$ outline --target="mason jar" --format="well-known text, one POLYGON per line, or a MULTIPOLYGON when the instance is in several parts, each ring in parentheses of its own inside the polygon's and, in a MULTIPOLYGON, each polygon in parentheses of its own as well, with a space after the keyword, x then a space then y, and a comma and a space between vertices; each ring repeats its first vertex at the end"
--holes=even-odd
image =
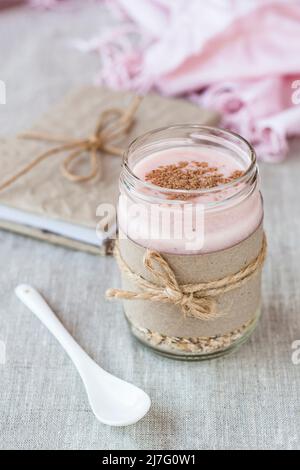
POLYGON ((245 342, 257 325, 261 309, 261 274, 266 248, 266 243, 263 228, 263 203, 259 187, 258 169, 254 150, 248 142, 238 135, 221 129, 196 125, 178 125, 151 131, 136 139, 129 147, 124 157, 120 181, 120 196, 118 208, 119 236, 117 255, 122 276, 122 289, 114 296, 123 299, 124 311, 133 335, 140 341, 157 352, 170 357, 191 360, 209 359, 229 353, 245 342))

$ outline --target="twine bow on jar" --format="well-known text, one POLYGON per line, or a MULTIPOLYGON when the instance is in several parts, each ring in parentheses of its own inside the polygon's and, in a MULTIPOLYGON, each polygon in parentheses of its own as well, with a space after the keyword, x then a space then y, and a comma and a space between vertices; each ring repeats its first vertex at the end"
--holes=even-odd
POLYGON ((151 250, 146 250, 143 260, 143 264, 148 271, 152 275, 154 282, 148 281, 141 276, 131 271, 121 256, 118 245, 115 246, 115 256, 119 265, 121 272, 128 276, 141 290, 141 292, 132 292, 119 289, 108 289, 105 295, 109 298, 115 298, 127 300, 148 300, 158 302, 169 303, 180 307, 185 317, 199 318, 207 320, 217 316, 215 300, 211 297, 202 296, 198 297, 191 291, 183 286, 179 285, 174 272, 164 258, 158 252, 151 250))
MULTIPOLYGON (((153 290, 153 285, 147 292, 155 295, 155 300, 159 301, 176 305, 180 307, 184 315, 188 317, 202 318, 202 319, 208 315, 216 314, 216 303, 213 298, 205 297, 197 297, 194 292, 190 292, 181 286, 179 284, 173 271, 170 266, 162 256, 157 251, 147 250, 144 257, 143 263, 145 267, 152 275, 158 286, 165 286, 163 287, 155 287, 153 290)), ((150 300, 154 300, 152 296, 150 300)))
POLYGON ((63 176, 67 179, 74 182, 83 182, 91 180, 98 175, 102 176, 101 165, 101 158, 100 152, 121 156, 124 150, 116 145, 117 138, 125 135, 130 129, 134 121, 134 117, 142 99, 137 95, 127 109, 115 108, 108 108, 101 113, 94 131, 92 135, 82 139, 78 139, 62 136, 54 136, 46 133, 34 132, 23 133, 19 137, 25 139, 40 141, 58 144, 38 156, 32 161, 4 182, 0 184, 0 191, 7 188, 21 177, 29 172, 40 163, 53 155, 68 152, 61 165, 61 171, 63 176), (76 173, 71 168, 77 159, 81 158, 85 153, 88 157, 90 165, 90 172, 84 175, 76 173))
POLYGON ((266 257, 267 246, 266 237, 264 234, 260 252, 254 260, 238 272, 218 280, 192 284, 179 284, 177 280, 174 272, 168 263, 161 254, 156 251, 147 249, 143 259, 143 263, 148 272, 152 275, 153 282, 147 280, 140 275, 132 271, 121 256, 118 244, 115 248, 115 256, 122 273, 131 280, 139 288, 138 292, 127 291, 120 289, 108 289, 106 293, 106 297, 128 300, 147 300, 157 302, 169 303, 178 306, 181 310, 184 316, 204 320, 212 320, 223 315, 225 312, 219 312, 217 306, 217 296, 223 294, 239 287, 245 283, 261 269, 266 257))

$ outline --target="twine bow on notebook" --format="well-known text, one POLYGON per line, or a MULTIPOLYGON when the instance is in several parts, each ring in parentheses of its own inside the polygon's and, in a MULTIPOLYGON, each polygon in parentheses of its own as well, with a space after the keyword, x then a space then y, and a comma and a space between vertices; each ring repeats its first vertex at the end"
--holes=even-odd
POLYGON ((113 155, 121 156, 124 150, 116 145, 116 141, 127 133, 130 129, 134 121, 134 117, 142 99, 143 98, 136 96, 127 109, 115 108, 109 108, 103 111, 99 118, 93 134, 87 138, 77 139, 64 136, 54 136, 50 134, 35 132, 29 132, 19 135, 20 138, 52 143, 57 145, 42 153, 29 163, 0 185, 0 191, 7 188, 21 177, 29 172, 37 165, 51 156, 60 154, 64 152, 68 152, 61 165, 61 171, 64 177, 73 182, 82 182, 91 180, 101 173, 101 152, 113 155), (85 154, 89 160, 90 166, 90 172, 85 175, 77 173, 71 169, 77 159, 81 158, 85 154))
POLYGON ((225 314, 218 312, 216 297, 239 287, 245 283, 260 270, 265 260, 267 248, 266 236, 264 235, 261 249, 256 259, 236 273, 214 281, 191 284, 184 284, 180 285, 177 280, 174 272, 166 260, 158 252, 147 249, 143 259, 143 263, 148 272, 152 274, 153 282, 147 280, 138 274, 132 271, 121 256, 118 246, 116 244, 115 253, 118 264, 122 273, 130 279, 139 288, 139 292, 135 292, 118 289, 109 289, 106 293, 106 297, 128 300, 147 300, 157 302, 169 303, 180 307, 184 316, 205 320, 211 320, 225 314))

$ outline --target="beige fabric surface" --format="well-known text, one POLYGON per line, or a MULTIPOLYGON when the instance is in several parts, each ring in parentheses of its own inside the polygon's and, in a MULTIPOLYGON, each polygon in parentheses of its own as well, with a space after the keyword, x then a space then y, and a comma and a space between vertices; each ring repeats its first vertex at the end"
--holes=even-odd
MULTIPOLYGON (((50 245, 4 231, 0 231, 0 339, 6 347, 6 361, 0 360, 0 448, 21 449, 248 449, 300 449, 300 366, 292 363, 292 343, 300 338, 300 203, 300 142, 293 142, 290 159, 280 165, 260 165, 265 206, 265 223, 269 244, 269 254, 263 279, 263 317, 251 340, 232 356, 204 363, 184 363, 160 357, 138 344, 129 334, 120 303, 104 301, 103 294, 108 287, 120 285, 118 269, 112 258, 102 258, 50 245), (151 396, 153 405, 149 414, 135 426, 124 428, 110 428, 99 423, 91 413, 82 383, 66 354, 40 323, 15 297, 13 290, 19 282, 31 282, 44 294, 68 329, 92 357, 111 372, 144 388, 151 396)), ((82 55, 69 48, 68 41, 77 36, 89 37, 112 21, 99 5, 92 4, 81 13, 45 12, 28 13, 17 9, 0 14, 0 78, 7 82, 7 105, 0 105, 0 133, 12 135, 27 127, 73 86, 89 83, 99 65, 96 56, 82 55)))

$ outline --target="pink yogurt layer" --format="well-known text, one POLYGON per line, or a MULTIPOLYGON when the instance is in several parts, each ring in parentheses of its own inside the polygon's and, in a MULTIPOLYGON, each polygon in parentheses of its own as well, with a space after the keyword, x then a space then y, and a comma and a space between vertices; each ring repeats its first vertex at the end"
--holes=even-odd
MULTIPOLYGON (((161 252, 182 254, 199 253, 208 253, 228 248, 240 242, 252 234, 258 228, 263 216, 262 198, 257 187, 253 189, 250 195, 238 195, 245 183, 217 191, 215 190, 202 193, 191 200, 185 201, 170 201, 167 196, 159 187, 149 190, 145 189, 145 194, 150 193, 160 197, 161 201, 155 205, 159 215, 148 212, 154 206, 143 199, 142 205, 144 206, 142 211, 130 210, 132 202, 125 197, 120 197, 119 210, 119 224, 122 232, 141 245, 161 252), (170 220, 171 230, 163 233, 160 225, 170 220), (181 228, 174 231, 174 226, 181 228)), ((184 147, 180 148, 172 148, 153 153, 136 163, 132 171, 141 181, 146 181, 146 174, 162 165, 176 164, 183 161, 194 162, 207 162, 210 166, 218 168, 220 173, 227 177, 237 170, 246 171, 245 164, 227 153, 207 148, 184 147)), ((133 202, 141 204, 141 199, 137 198, 133 202)))

